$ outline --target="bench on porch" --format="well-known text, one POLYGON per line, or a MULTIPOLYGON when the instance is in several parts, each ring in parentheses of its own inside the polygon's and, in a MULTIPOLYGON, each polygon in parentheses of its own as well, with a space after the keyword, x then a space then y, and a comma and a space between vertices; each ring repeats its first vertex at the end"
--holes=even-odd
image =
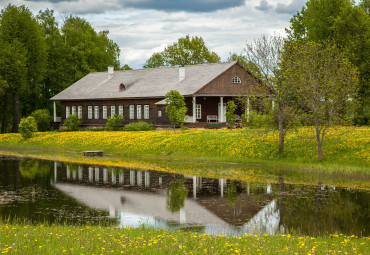
POLYGON ((212 122, 213 121, 218 122, 218 116, 216 115, 207 115, 207 122, 212 122))

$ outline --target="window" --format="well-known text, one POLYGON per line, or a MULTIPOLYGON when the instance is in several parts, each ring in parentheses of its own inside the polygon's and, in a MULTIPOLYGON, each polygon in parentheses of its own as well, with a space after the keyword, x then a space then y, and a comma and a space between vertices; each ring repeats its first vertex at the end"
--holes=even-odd
POLYGON ((76 106, 72 106, 72 115, 76 114, 76 106))
POLYGON ((109 116, 114 117, 112 116, 116 114, 116 107, 115 106, 111 106, 111 115, 109 116))
POLYGON ((82 119, 82 106, 78 106, 78 117, 82 119))
POLYGON ((150 110, 149 106, 150 105, 144 105, 144 119, 149 119, 149 108, 150 110))
POLYGON ((134 105, 130 105, 129 107, 129 111, 130 119, 134 119, 135 117, 135 106, 134 105))
POLYGON ((103 106, 103 119, 107 119, 107 106, 103 106))
POLYGON ((70 113, 70 107, 68 106, 66 106, 66 119, 69 117, 70 113))
POLYGON ((123 105, 119 105, 119 113, 118 114, 122 116, 123 116, 123 105))
POLYGON ((137 105, 137 119, 141 119, 142 117, 142 110, 141 105, 137 105))
POLYGON ((94 113, 95 117, 94 115, 95 119, 99 119, 99 106, 94 106, 94 113))
POLYGON ((196 115, 196 119, 201 119, 202 118, 201 113, 201 104, 196 104, 196 109, 195 107, 196 115))
POLYGON ((88 106, 88 119, 92 119, 92 106, 88 106))
POLYGON ((162 117, 162 111, 160 109, 158 112, 158 117, 162 117))
POLYGON ((241 79, 237 76, 236 76, 232 78, 231 83, 241 83, 241 79))

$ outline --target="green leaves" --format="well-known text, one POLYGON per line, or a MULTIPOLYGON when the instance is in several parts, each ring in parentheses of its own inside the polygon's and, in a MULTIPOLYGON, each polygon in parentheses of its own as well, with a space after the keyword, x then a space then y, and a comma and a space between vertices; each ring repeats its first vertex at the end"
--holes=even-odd
POLYGON ((169 118, 174 126, 178 124, 182 125, 183 127, 183 124, 187 118, 186 114, 187 110, 185 103, 184 97, 177 91, 176 90, 172 90, 166 94, 166 103, 168 104, 166 108, 166 113, 170 114, 169 115, 169 118))
POLYGON ((180 38, 179 37, 178 41, 169 46, 165 48, 165 50, 159 53, 154 53, 146 62, 143 67, 146 68, 152 68, 162 66, 173 66, 178 65, 182 66, 187 65, 193 65, 207 63, 215 63, 220 62, 220 57, 214 52, 209 51, 204 42, 202 38, 196 36, 191 38, 188 34, 186 37, 180 38))

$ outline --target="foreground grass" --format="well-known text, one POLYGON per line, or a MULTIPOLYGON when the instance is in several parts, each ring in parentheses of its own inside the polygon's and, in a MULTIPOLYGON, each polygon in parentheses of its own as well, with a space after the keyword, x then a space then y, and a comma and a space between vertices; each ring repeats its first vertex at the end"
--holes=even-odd
POLYGON ((317 160, 317 150, 313 128, 305 127, 288 133, 285 147, 286 153, 282 156, 277 153, 278 137, 278 132, 266 132, 262 130, 241 129, 235 130, 190 130, 182 132, 164 131, 129 132, 111 132, 107 131, 97 132, 90 131, 78 132, 57 132, 37 133, 33 138, 24 141, 19 134, 6 134, 0 135, 0 148, 20 148, 43 149, 58 151, 67 151, 80 152, 86 150, 103 150, 107 154, 160 157, 165 158, 197 159, 202 160, 235 162, 260 163, 279 165, 307 166, 338 170, 348 168, 370 169, 370 127, 339 127, 328 130, 323 149, 325 160, 317 160))
POLYGON ((370 237, 359 238, 355 236, 331 235, 327 237, 316 237, 284 235, 274 236, 265 235, 261 236, 247 235, 240 237, 212 236, 188 232, 141 228, 137 229, 111 227, 81 226, 45 226, 41 225, 35 226, 16 224, 12 225, 0 224, 0 252, 5 253, 30 254, 113 254, 121 253, 130 254, 367 254, 370 249, 370 237))

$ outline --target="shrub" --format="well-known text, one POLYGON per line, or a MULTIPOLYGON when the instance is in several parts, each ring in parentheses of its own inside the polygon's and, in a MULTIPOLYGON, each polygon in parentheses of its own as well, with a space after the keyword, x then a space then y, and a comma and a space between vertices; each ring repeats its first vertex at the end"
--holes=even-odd
POLYGON ((37 132, 37 124, 34 117, 30 116, 26 118, 22 118, 19 125, 19 131, 21 135, 25 140, 32 137, 34 132, 37 132))
POLYGON ((50 130, 50 126, 52 119, 52 118, 48 110, 44 109, 40 109, 35 111, 30 115, 34 117, 37 124, 37 127, 38 131, 45 131, 50 130))
POLYGON ((229 124, 229 128, 234 128, 234 127, 236 120, 236 116, 235 111, 237 108, 237 107, 234 102, 235 101, 229 101, 227 102, 226 111, 226 117, 229 124))
POLYGON ((74 115, 70 115, 64 122, 64 125, 67 129, 69 131, 76 131, 78 130, 80 126, 82 121, 77 115, 78 114, 72 114, 74 115))
POLYGON ((246 126, 252 128, 272 127, 273 125, 273 119, 271 115, 265 114, 258 114, 258 113, 254 111, 250 111, 249 114, 249 116, 244 115, 242 121, 244 126, 246 126))
POLYGON ((118 131, 123 122, 124 118, 122 115, 120 115, 114 114, 113 117, 108 117, 107 124, 106 122, 106 126, 109 130, 118 131))
POLYGON ((141 121, 139 122, 130 123, 124 126, 122 130, 127 131, 142 131, 155 130, 155 127, 151 124, 146 123, 146 122, 141 121))

